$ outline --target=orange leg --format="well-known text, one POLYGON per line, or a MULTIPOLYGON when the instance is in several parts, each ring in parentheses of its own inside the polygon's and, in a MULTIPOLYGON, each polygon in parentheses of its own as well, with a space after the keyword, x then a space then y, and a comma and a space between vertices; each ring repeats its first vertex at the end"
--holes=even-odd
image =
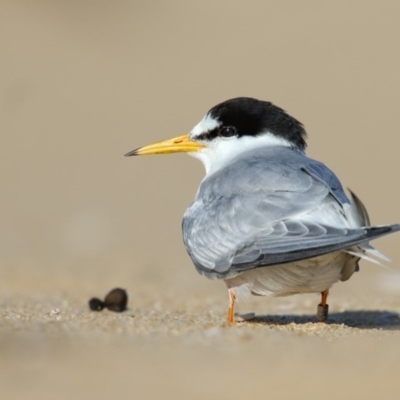
POLYGON ((236 297, 235 296, 232 290, 233 289, 228 289, 229 299, 229 304, 227 320, 228 323, 231 324, 233 323, 234 309, 234 305, 236 297))
POLYGON ((329 290, 324 290, 326 291, 321 292, 321 302, 318 306, 317 311, 317 318, 319 322, 323 322, 327 319, 329 307, 327 303, 327 299, 329 292, 329 290))
POLYGON ((321 304, 322 306, 326 306, 327 303, 326 303, 329 292, 329 290, 324 290, 326 291, 321 292, 321 304))

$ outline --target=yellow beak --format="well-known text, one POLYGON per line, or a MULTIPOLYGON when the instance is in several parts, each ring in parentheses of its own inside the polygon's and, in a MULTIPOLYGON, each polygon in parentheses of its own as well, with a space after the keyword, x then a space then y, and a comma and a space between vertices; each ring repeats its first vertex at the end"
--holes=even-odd
POLYGON ((136 149, 124 155, 127 156, 146 155, 161 154, 166 154, 180 152, 195 152, 206 147, 205 145, 190 140, 189 134, 184 134, 184 135, 167 140, 161 141, 136 149))

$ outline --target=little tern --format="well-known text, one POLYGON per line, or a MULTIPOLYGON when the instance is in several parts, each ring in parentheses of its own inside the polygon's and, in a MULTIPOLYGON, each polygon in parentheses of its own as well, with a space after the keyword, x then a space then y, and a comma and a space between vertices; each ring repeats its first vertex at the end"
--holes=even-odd
POLYGON ((130 156, 186 152, 201 160, 205 166, 206 174, 200 185, 194 201, 186 211, 182 222, 183 240, 187 251, 199 273, 211 279, 223 279, 227 285, 229 296, 228 322, 233 323, 234 300, 250 294, 265 296, 284 296, 301 293, 321 293, 321 301, 317 309, 317 320, 324 321, 328 314, 327 298, 330 287, 338 281, 346 281, 359 269, 358 262, 362 258, 377 262, 373 257, 387 259, 370 245, 368 241, 400 230, 400 224, 371 226, 367 212, 361 201, 352 193, 347 197, 337 176, 322 163, 306 157, 306 131, 300 122, 272 103, 251 98, 240 97, 225 101, 211 108, 200 122, 187 134, 139 148, 125 155, 130 156))

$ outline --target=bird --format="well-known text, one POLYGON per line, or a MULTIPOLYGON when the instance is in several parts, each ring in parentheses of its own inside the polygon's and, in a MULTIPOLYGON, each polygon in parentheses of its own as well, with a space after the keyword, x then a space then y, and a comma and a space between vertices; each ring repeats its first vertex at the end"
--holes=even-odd
POLYGON ((250 295, 269 296, 284 296, 306 293, 317 293, 322 296, 317 308, 317 321, 324 322, 328 316, 327 296, 332 285, 339 281, 347 281, 359 268, 360 258, 376 262, 388 259, 368 243, 372 240, 399 231, 400 224, 371 226, 367 210, 359 198, 351 190, 347 195, 338 177, 324 164, 306 156, 306 131, 302 123, 271 102, 248 97, 238 97, 223 102, 211 108, 201 120, 189 133, 138 148, 124 156, 134 156, 185 152, 200 160, 205 168, 205 174, 193 201, 184 214, 182 224, 182 234, 185 247, 198 273, 210 279, 222 279, 227 286, 229 299, 227 322, 233 324, 235 302, 250 295))

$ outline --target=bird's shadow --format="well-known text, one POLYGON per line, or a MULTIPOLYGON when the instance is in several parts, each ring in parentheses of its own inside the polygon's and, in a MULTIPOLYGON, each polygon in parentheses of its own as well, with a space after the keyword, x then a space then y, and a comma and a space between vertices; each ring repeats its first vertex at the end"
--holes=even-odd
MULTIPOLYGON (((349 327, 364 329, 400 330, 400 315, 395 312, 383 310, 378 311, 364 310, 360 310, 356 311, 350 311, 330 313, 324 324, 343 324, 349 327)), ((250 323, 276 325, 287 325, 293 323, 297 324, 318 323, 315 313, 314 315, 266 315, 256 316, 250 323)))

